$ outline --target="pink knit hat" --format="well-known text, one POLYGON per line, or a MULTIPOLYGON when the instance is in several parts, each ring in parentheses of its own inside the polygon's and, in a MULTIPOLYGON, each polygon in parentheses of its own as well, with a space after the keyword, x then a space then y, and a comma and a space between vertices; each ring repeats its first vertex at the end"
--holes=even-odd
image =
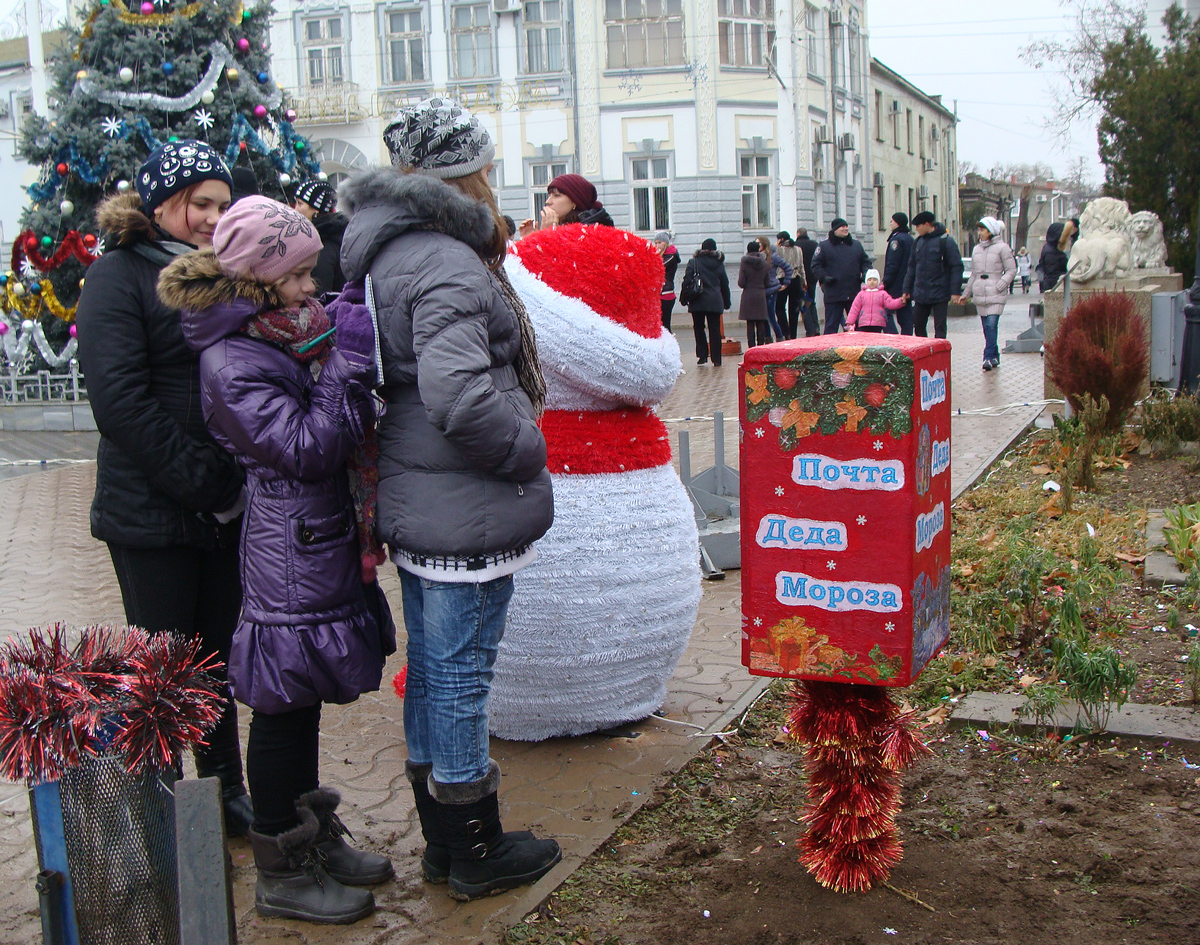
POLYGON ((304 216, 279 202, 262 196, 249 196, 238 201, 220 218, 213 235, 213 249, 223 270, 230 276, 249 278, 266 285, 271 285, 308 259, 318 254, 322 248, 322 242, 314 226, 304 216))

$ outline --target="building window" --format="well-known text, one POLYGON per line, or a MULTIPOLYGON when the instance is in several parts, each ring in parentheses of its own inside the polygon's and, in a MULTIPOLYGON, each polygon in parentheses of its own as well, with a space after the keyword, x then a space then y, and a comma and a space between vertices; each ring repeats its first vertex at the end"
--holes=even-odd
POLYGON ((524 34, 525 73, 539 73, 560 72, 563 66, 562 45, 563 29, 561 0, 528 0, 523 4, 522 26, 524 34))
POLYGON ((424 47, 423 15, 421 9, 401 9, 385 11, 385 43, 388 79, 393 85, 427 80, 424 47))
POLYGON ((881 91, 877 90, 874 93, 874 111, 875 131, 876 141, 883 142, 883 126, 882 122, 883 112, 883 96, 881 91))
POLYGON ((340 84, 345 81, 344 68, 345 54, 343 22, 341 16, 324 16, 303 19, 302 23, 303 53, 306 63, 306 79, 308 87, 316 87, 340 84))
POLYGON ((936 220, 938 217, 938 198, 935 194, 932 198, 932 212, 936 220))
POLYGON ((894 185, 894 206, 896 211, 902 211, 902 189, 900 185, 894 185))
POLYGON ((605 0, 605 13, 607 44, 607 67, 611 69, 655 67, 683 65, 684 59, 682 0, 605 0))
POLYGON ((491 4, 487 3, 464 3, 453 6, 451 12, 451 47, 456 79, 465 79, 494 76, 491 4))
POLYGON ((885 209, 884 198, 885 188, 881 186, 876 189, 877 219, 877 230, 884 233, 886 229, 885 218, 885 209))
POLYGON ((719 0, 718 15, 718 32, 721 65, 749 67, 763 67, 773 61, 775 41, 775 19, 774 0, 719 0))
POLYGON ((900 103, 894 98, 891 105, 891 111, 890 115, 893 127, 893 145, 896 150, 900 149, 900 103))
POLYGON ((634 230, 642 232, 670 229, 668 180, 669 176, 669 162, 667 157, 632 158, 631 165, 633 183, 632 194, 634 230))
POLYGON ((915 192, 913 188, 908 188, 908 215, 910 219, 915 215, 915 192))
POLYGON ((536 221, 540 221, 540 215, 547 196, 547 188, 551 180, 567 172, 567 165, 565 161, 552 161, 529 164, 529 178, 531 185, 531 217, 536 221))
POLYGON ((740 160, 740 174, 742 182, 742 227, 750 229, 772 227, 772 178, 770 157, 765 155, 741 155, 740 160))
POLYGON ((861 36, 856 28, 851 27, 847 30, 848 46, 848 64, 851 93, 857 95, 862 95, 862 78, 860 74, 861 42, 861 36))
POLYGON ((925 131, 925 121, 924 116, 918 116, 918 131, 919 153, 920 158, 924 159, 926 156, 925 131))
POLYGON ((910 155, 913 154, 913 114, 911 109, 906 109, 906 141, 907 151, 910 155))
POLYGON ((807 72, 823 82, 825 77, 825 49, 822 38, 823 30, 823 20, 820 10, 813 6, 806 4, 804 17, 805 31, 805 48, 807 64, 807 72))

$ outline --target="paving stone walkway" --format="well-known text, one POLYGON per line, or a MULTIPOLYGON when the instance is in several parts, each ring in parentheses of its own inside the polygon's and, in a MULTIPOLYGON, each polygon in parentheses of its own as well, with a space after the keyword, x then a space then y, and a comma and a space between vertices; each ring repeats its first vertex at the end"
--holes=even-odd
MULTIPOLYGON (((261 921, 253 911, 254 870, 246 841, 231 841, 240 942, 260 944, 325 943, 404 945, 435 942, 453 945, 487 941, 531 910, 615 830, 653 791, 750 705, 762 687, 740 664, 740 580, 733 570, 723 582, 707 582, 691 643, 672 680, 662 713, 618 735, 596 735, 531 744, 493 740, 492 753, 504 770, 502 801, 507 825, 531 827, 562 842, 564 861, 533 888, 469 904, 455 904, 441 887, 425 886, 418 877, 420 833, 403 773, 402 704, 391 695, 390 680, 403 661, 394 658, 385 675, 385 690, 345 707, 328 707, 323 715, 322 778, 344 794, 344 819, 359 841, 394 857, 398 879, 377 889, 378 914, 352 927, 331 929, 282 920, 261 921)), ((94 483, 94 464, 71 462, 94 454, 95 434, 0 434, 0 638, 57 620, 76 626, 122 620, 120 597, 105 548, 88 534, 88 510, 94 483)), ((952 318, 952 478, 956 495, 1040 413, 1042 364, 1039 354, 1005 355, 999 371, 981 372, 983 342, 978 319, 952 318)), ((660 412, 673 432, 689 431, 693 474, 712 465, 714 436, 711 418, 718 409, 725 413, 726 463, 737 468, 737 358, 718 368, 694 364, 691 331, 676 314, 676 333, 683 347, 686 372, 660 412)), ((24 945, 41 940, 33 877, 37 870, 25 790, 0 782, 0 945, 24 945)), ((1001 321, 1002 340, 1027 327, 1026 299, 1017 299, 1001 321)), ((398 582, 392 573, 384 587, 400 614, 398 582)))

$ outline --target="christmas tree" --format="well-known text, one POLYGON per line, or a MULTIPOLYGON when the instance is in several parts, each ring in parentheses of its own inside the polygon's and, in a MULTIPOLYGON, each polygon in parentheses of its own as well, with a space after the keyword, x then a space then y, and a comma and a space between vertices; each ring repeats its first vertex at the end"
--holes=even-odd
POLYGON ((272 77, 268 41, 270 3, 245 8, 239 0, 159 0, 126 6, 125 0, 94 0, 81 26, 72 28, 68 40, 48 65, 52 117, 32 115, 24 125, 18 151, 28 162, 43 169, 39 181, 27 188, 31 202, 23 213, 8 272, 0 263, 0 339, 9 372, 18 373, 45 368, 61 371, 76 353, 72 325, 82 278, 104 243, 95 230, 95 206, 111 193, 131 190, 136 172, 152 148, 163 141, 190 138, 205 140, 225 155, 228 164, 252 167, 262 193, 282 200, 290 183, 323 175, 307 141, 293 130, 294 115, 272 77))

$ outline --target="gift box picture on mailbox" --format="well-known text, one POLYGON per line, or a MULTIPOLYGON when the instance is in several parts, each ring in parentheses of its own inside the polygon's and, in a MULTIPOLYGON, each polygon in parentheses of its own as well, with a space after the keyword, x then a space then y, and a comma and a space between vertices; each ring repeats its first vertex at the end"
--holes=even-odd
POLYGON ((895 686, 907 686, 948 639, 950 576, 950 344, 944 340, 891 335, 848 333, 755 347, 748 350, 738 376, 742 385, 740 465, 743 627, 742 660, 752 674, 895 686))

